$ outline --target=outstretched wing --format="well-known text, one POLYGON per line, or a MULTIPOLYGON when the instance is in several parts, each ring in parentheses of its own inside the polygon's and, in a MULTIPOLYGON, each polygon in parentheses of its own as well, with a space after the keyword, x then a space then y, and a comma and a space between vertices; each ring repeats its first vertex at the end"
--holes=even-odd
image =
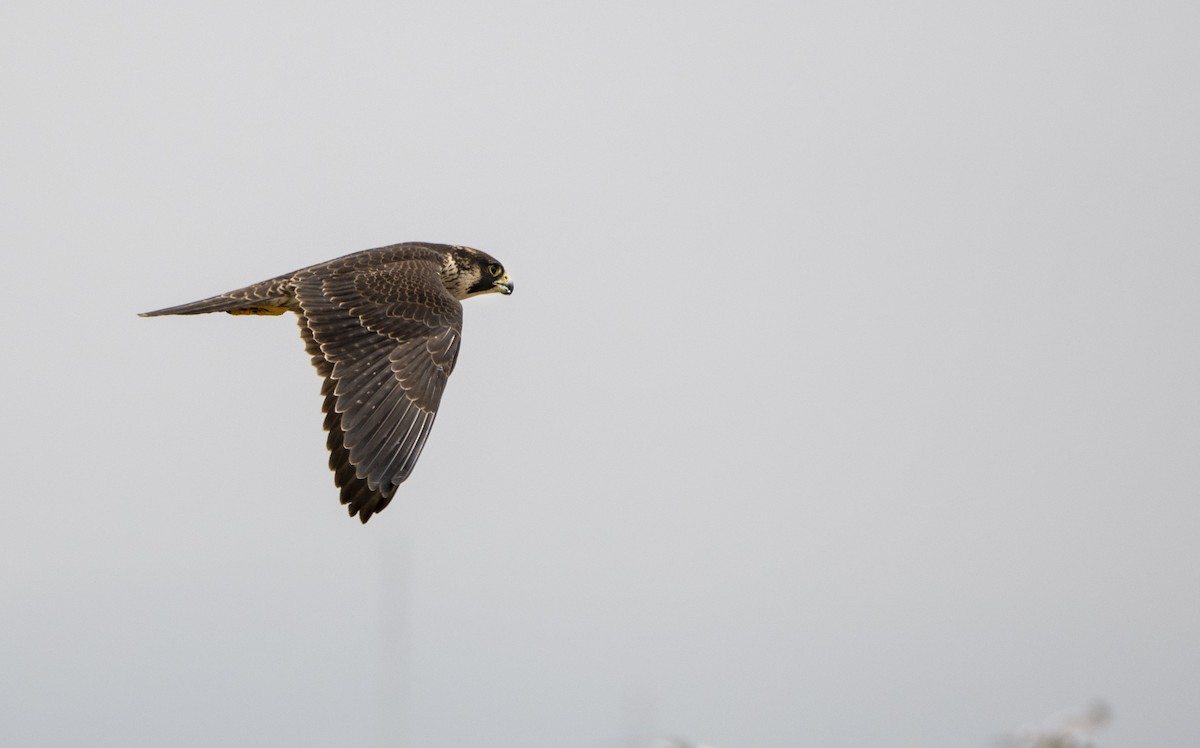
POLYGON ((382 510, 414 467, 431 429, 444 388, 458 355, 462 317, 461 304, 443 288, 435 258, 404 258, 374 267, 354 261, 332 263, 294 277, 302 334, 317 370, 325 379, 323 389, 330 462, 344 504, 365 523, 372 514, 382 510))

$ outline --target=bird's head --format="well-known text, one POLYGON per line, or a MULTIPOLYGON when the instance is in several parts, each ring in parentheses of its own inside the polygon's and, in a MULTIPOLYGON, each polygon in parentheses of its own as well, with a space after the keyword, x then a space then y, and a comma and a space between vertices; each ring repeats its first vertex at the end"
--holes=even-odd
POLYGON ((502 265, 496 259, 485 253, 468 247, 455 246, 451 248, 446 268, 447 272, 442 275, 448 289, 459 300, 488 293, 501 293, 507 295, 513 293, 513 284, 502 265))

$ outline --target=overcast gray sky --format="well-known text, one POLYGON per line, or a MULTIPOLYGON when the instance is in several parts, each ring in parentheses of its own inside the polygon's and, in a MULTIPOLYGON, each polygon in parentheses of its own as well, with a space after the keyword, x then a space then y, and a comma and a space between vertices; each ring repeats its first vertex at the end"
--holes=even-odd
POLYGON ((629 746, 668 733, 722 748, 817 746, 989 746, 1002 731, 1099 697, 1115 709, 1103 748, 1196 746, 1200 691, 1200 355, 1200 5, 1182 2, 834 3, 17 3, 0 7, 0 157, 8 431, 0 544, 0 744, 18 746, 629 746), (197 299, 349 252, 410 239, 476 245, 504 261, 517 293, 467 301, 463 350, 422 461, 389 508, 365 527, 345 516, 326 465, 318 383, 291 318, 136 318, 138 312, 197 299))

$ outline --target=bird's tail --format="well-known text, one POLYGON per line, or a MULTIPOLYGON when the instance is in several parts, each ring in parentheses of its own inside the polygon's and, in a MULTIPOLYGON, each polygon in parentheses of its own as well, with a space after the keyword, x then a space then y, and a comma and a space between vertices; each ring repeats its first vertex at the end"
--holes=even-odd
POLYGON ((295 298, 286 280, 281 278, 268 281, 205 299, 140 314, 139 316, 146 317, 169 315, 188 315, 218 312, 226 312, 232 314, 279 315, 296 308, 295 298))

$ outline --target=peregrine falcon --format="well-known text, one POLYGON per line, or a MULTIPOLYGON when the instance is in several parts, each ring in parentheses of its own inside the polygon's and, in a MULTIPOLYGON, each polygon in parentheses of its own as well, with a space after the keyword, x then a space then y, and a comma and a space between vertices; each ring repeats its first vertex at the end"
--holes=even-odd
POLYGON ((279 315, 289 311, 298 314, 301 335, 314 365, 324 380, 322 389, 330 462, 342 503, 364 523, 387 506, 399 485, 409 476, 429 435, 445 385, 458 355, 462 325, 462 299, 489 293, 512 294, 513 284, 502 265, 490 255, 468 247, 412 242, 361 251, 203 300, 141 314, 145 317, 225 312, 230 314, 279 315))

